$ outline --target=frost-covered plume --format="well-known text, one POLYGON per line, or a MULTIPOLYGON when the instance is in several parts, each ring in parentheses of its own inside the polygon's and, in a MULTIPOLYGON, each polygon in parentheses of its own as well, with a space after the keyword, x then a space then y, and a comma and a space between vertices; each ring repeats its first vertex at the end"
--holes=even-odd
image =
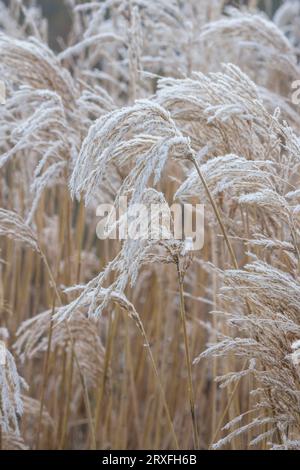
MULTIPOLYGON (((201 165, 201 169, 211 192, 215 197, 224 192, 237 199, 241 195, 274 187, 276 178, 273 170, 271 161, 252 161, 232 154, 221 156, 210 159, 201 165)), ((196 170, 192 170, 189 176, 176 192, 175 197, 181 198, 192 196, 199 193, 201 200, 205 199, 205 193, 198 176, 196 170)))
POLYGON ((295 52, 291 44, 280 29, 262 13, 252 15, 229 8, 228 15, 215 22, 208 23, 201 32, 200 39, 204 41, 209 50, 209 56, 212 63, 212 70, 215 63, 222 61, 237 64, 253 79, 259 84, 277 92, 281 88, 283 96, 287 89, 286 84, 292 82, 299 75, 295 52), (263 64, 263 73, 255 73, 260 64, 263 64), (282 84, 282 79, 286 79, 286 83, 282 84))
POLYGON ((62 68, 54 53, 45 45, 41 42, 33 38, 29 40, 21 40, 13 39, 2 33, 0 35, 0 51, 2 59, 0 67, 3 78, 13 82, 31 86, 33 88, 49 90, 56 92, 61 96, 67 109, 70 109, 74 103, 76 92, 74 84, 71 76, 66 69, 62 68), (22 67, 26 62, 26 68, 22 67))
POLYGON ((7 433, 11 432, 19 435, 19 425, 18 420, 23 412, 23 405, 21 397, 21 392, 22 388, 27 388, 25 381, 19 376, 13 355, 6 349, 5 351, 1 351, 0 378, 0 425, 3 432, 7 433))
POLYGON ((118 192, 118 196, 131 194, 131 202, 138 202, 152 177, 154 185, 158 183, 169 156, 184 158, 190 154, 189 139, 184 138, 171 118, 169 113, 157 104, 150 101, 138 101, 134 106, 117 110, 99 119, 91 127, 83 144, 70 181, 70 187, 72 194, 79 198, 82 193, 87 204, 95 193, 96 195, 104 183, 110 169, 115 166, 127 173, 118 192))
POLYGON ((279 8, 276 12, 273 19, 274 23, 286 34, 291 42, 294 46, 299 47, 300 43, 299 24, 300 26, 300 6, 298 0, 286 0, 279 8))
POLYGON ((28 246, 35 251, 41 252, 38 243, 37 236, 33 230, 29 226, 25 224, 23 220, 19 215, 12 211, 9 211, 4 209, 0 209, 0 236, 4 236, 12 239, 18 242, 21 242, 28 246))
MULTIPOLYGON (((286 443, 290 440, 299 439, 300 432, 299 423, 299 401, 300 397, 299 366, 295 361, 295 353, 300 332, 299 315, 300 305, 298 299, 299 283, 289 274, 263 262, 257 261, 248 265, 242 270, 229 270, 224 272, 223 278, 225 286, 222 290, 223 300, 230 311, 224 312, 226 320, 230 326, 236 328, 237 333, 232 337, 219 334, 219 342, 211 346, 195 360, 196 364, 202 358, 210 355, 223 356, 232 353, 239 357, 244 358, 249 365, 239 372, 231 372, 217 379, 223 387, 240 381, 242 377, 250 374, 255 380, 251 394, 254 400, 255 405, 252 411, 255 415, 248 424, 242 425, 243 415, 226 425, 223 430, 228 431, 232 427, 237 427, 225 437, 215 444, 216 448, 226 445, 236 436, 248 431, 254 426, 257 430, 251 444, 255 446, 267 436, 269 443, 278 439, 286 443), (246 301, 250 305, 251 311, 243 313, 246 301), (264 425, 268 425, 267 432, 264 425)), ((221 311, 213 314, 220 315, 221 311)))
MULTIPOLYGON (((129 313, 131 317, 136 318, 137 314, 134 307, 127 299, 124 292, 128 285, 134 286, 141 268, 145 265, 153 263, 181 263, 183 272, 187 267, 191 259, 190 253, 185 251, 185 241, 174 239, 173 228, 174 221, 169 207, 162 194, 153 189, 147 189, 140 202, 149 210, 149 216, 145 226, 143 218, 138 222, 143 228, 139 230, 138 239, 134 239, 134 233, 124 241, 121 249, 117 255, 105 268, 101 273, 87 284, 68 289, 67 294, 78 291, 80 295, 68 305, 59 308, 55 316, 59 319, 69 318, 79 310, 85 310, 89 316, 99 316, 110 302, 117 304, 129 313), (160 223, 160 216, 150 208, 154 206, 165 212, 160 223), (107 288, 108 280, 113 276, 113 281, 107 288)), ((130 206, 127 213, 123 217, 130 217, 130 206)), ((121 226, 123 221, 119 220, 121 226)))
MULTIPOLYGON (((57 350, 59 354, 72 353, 73 346, 81 371, 84 373, 88 386, 96 386, 100 376, 103 371, 104 355, 104 350, 95 324, 87 319, 85 315, 78 310, 68 323, 68 329, 63 321, 56 324, 53 329, 51 347, 52 351, 57 350), (74 344, 70 344, 70 333, 74 339, 74 344)), ((52 310, 41 313, 23 322, 20 326, 17 332, 17 340, 14 345, 15 350, 22 361, 31 360, 36 357, 39 357, 47 351, 49 325, 51 320, 52 310)))
POLYGON ((197 151, 211 143, 210 155, 218 156, 232 153, 248 158, 256 158, 260 160, 267 149, 263 146, 262 140, 270 141, 268 125, 270 120, 267 112, 264 108, 255 83, 237 67, 231 64, 227 64, 222 67, 222 72, 206 74, 194 73, 191 79, 176 80, 168 78, 162 79, 158 82, 157 102, 169 111, 176 124, 190 137, 193 147, 197 151), (253 143, 250 150, 248 144, 250 140, 253 143))

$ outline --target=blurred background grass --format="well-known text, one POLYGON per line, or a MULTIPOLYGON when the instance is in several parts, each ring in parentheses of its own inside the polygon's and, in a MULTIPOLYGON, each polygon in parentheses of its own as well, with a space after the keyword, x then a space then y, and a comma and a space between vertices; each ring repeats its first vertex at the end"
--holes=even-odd
MULTIPOLYGON (((50 45, 54 50, 60 49, 59 44, 59 38, 64 38, 68 32, 70 21, 70 13, 68 8, 62 0, 38 0, 38 2, 41 6, 44 16, 48 17, 49 25, 49 35, 50 45)), ((284 0, 260 0, 259 4, 259 8, 264 11, 271 17, 278 7, 282 4, 284 0)), ((236 0, 234 1, 228 1, 228 4, 237 5, 244 5, 250 2, 247 0, 236 0)), ((83 0, 83 2, 89 0, 83 0)))

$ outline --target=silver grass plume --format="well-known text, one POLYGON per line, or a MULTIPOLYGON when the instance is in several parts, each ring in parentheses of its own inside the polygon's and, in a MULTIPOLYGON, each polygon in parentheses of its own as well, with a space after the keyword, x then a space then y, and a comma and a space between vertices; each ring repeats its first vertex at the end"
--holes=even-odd
MULTIPOLYGON (((63 322, 55 323, 53 329, 51 347, 52 352, 56 349, 71 353, 73 346, 80 367, 87 381, 88 386, 96 386, 103 370, 104 354, 104 349, 96 328, 94 323, 87 319, 85 315, 78 310, 68 323, 68 329, 63 322), (70 333, 74 339, 74 345, 70 344, 70 333)), ((49 325, 51 318, 52 311, 49 310, 24 321, 20 326, 16 334, 17 338, 14 348, 20 359, 23 362, 45 354, 47 350, 49 325)))
POLYGON ((27 41, 23 40, 13 39, 2 33, 0 35, 0 52, 2 59, 0 69, 9 82, 12 70, 14 74, 14 81, 28 85, 33 88, 50 90, 59 94, 63 100, 67 110, 74 102, 76 92, 74 84, 71 76, 66 69, 62 68, 59 61, 48 47, 39 41, 33 38, 27 41), (22 65, 26 62, 26 70, 22 65))
POLYGON ((96 121, 91 127, 83 144, 70 181, 70 187, 72 195, 78 197, 83 193, 86 203, 90 201, 94 193, 98 191, 105 182, 108 172, 111 167, 125 168, 128 173, 118 191, 118 196, 130 193, 132 202, 139 201, 152 176, 154 185, 158 183, 165 165, 169 156, 183 158, 190 153, 189 140, 182 136, 167 111, 157 104, 150 101, 138 101, 134 106, 114 111, 96 121))
POLYGON ((11 432, 19 436, 19 426, 18 419, 23 413, 23 404, 21 396, 21 392, 23 388, 27 388, 26 382, 19 376, 13 355, 7 349, 3 352, 2 350, 3 356, 5 352, 4 362, 0 366, 0 425, 3 432, 7 433, 11 432))
POLYGON ((35 251, 40 252, 39 246, 36 233, 29 227, 17 213, 3 209, 0 209, 0 236, 4 236, 14 240, 15 241, 23 243, 28 246, 35 251))
MULTIPOLYGON (((298 281, 289 274, 261 261, 257 261, 245 266, 243 270, 228 270, 223 273, 224 286, 221 291, 223 299, 231 306, 231 310, 224 312, 227 322, 238 331, 239 336, 232 337, 219 334, 219 342, 212 345, 195 360, 195 364, 202 358, 210 355, 221 356, 232 353, 239 357, 244 358, 249 365, 240 372, 231 372, 217 379, 222 387, 237 382, 243 377, 250 374, 255 380, 253 389, 251 393, 256 402, 253 412, 255 417, 247 424, 241 426, 244 417, 236 418, 232 424, 236 429, 213 445, 217 448, 226 445, 236 436, 246 432, 254 426, 258 429, 256 436, 253 440, 252 445, 258 444, 260 439, 265 439, 264 425, 269 424, 268 439, 272 448, 272 438, 279 439, 289 448, 287 443, 298 438, 300 434, 299 421, 299 379, 299 363, 295 359, 295 343, 300 334, 298 293, 299 287, 298 281), (250 313, 244 313, 245 302, 249 303, 251 307, 250 313)), ((223 431, 228 431, 232 425, 227 424, 223 431)), ((216 316, 223 312, 215 312, 216 316)))
MULTIPOLYGON (((158 204, 166 210, 167 219, 171 221, 171 225, 160 223, 153 210, 145 228, 145 235, 136 240, 130 237, 124 241, 121 249, 115 258, 109 262, 102 272, 95 278, 85 285, 67 289, 67 293, 79 291, 80 295, 67 305, 58 309, 55 315, 56 319, 61 320, 71 317, 80 310, 85 310, 89 316, 99 316, 107 306, 109 302, 115 303, 125 310, 134 320, 138 321, 138 315, 134 307, 127 299, 124 292, 129 284, 133 286, 143 265, 151 263, 180 263, 183 273, 191 262, 191 254, 185 250, 185 241, 173 239, 173 224, 171 211, 163 195, 153 189, 147 189, 140 202, 148 208, 153 207, 153 204, 158 204), (112 275, 114 279, 107 288, 108 280, 112 275), (149 237, 149 232, 153 238, 149 237)), ((123 217, 130 217, 130 206, 127 213, 123 217)), ((122 225, 122 219, 117 222, 122 225)))

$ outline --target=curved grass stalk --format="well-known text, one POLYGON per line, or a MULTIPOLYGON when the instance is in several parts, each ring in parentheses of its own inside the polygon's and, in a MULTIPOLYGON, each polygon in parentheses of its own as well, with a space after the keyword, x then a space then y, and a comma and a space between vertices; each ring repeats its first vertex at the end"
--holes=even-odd
POLYGON ((194 446, 195 450, 199 449, 199 435, 196 417, 195 414, 195 401, 193 384, 192 380, 191 359, 187 332, 186 321, 186 315, 184 297, 184 284, 183 286, 184 278, 183 273, 181 272, 178 259, 176 264, 177 268, 178 280, 179 285, 180 301, 180 310, 181 320, 183 331, 184 336, 185 352, 186 363, 188 374, 188 391, 190 407, 191 416, 192 420, 193 434, 194 446))

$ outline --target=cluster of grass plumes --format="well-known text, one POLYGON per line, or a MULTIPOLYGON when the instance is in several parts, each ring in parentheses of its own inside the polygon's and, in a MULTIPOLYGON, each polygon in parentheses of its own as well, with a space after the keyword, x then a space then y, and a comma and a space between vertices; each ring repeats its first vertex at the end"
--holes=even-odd
POLYGON ((298 29, 300 14, 297 1, 287 0, 275 13, 259 11, 256 0, 234 9, 224 0, 105 0, 101 2, 65 1, 71 23, 65 38, 57 38, 60 50, 50 50, 47 23, 35 0, 0 2, 0 79, 5 81, 6 101, 0 108, 0 355, 0 449, 300 449, 300 249, 299 245, 300 227, 300 125, 299 110, 292 100, 293 82, 300 78, 298 29), (111 231, 120 229, 136 203, 149 210, 157 203, 172 222, 170 226, 153 211, 141 237, 122 240, 96 238, 98 204, 110 203, 111 231), (176 223, 172 203, 205 204, 205 241, 201 251, 190 252, 190 239, 176 239, 172 230, 176 223), (125 213, 120 210, 124 196, 128 203, 125 213))

